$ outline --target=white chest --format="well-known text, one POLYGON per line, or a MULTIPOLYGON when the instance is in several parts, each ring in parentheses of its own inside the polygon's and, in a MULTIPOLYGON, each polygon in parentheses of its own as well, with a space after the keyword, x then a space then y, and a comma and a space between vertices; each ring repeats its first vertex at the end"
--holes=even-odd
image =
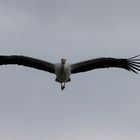
POLYGON ((56 64, 55 71, 56 76, 59 80, 63 82, 68 80, 71 74, 71 68, 70 64, 67 64, 67 63, 63 65, 61 63, 57 63, 59 64, 56 64))

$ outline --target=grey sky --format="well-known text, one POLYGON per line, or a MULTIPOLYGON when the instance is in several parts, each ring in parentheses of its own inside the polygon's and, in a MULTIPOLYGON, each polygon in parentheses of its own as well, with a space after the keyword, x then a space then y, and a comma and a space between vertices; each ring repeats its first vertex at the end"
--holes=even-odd
MULTIPOLYGON (((66 89, 62 92, 59 84, 54 81, 55 77, 48 73, 29 68, 13 66, 0 66, 0 81, 1 85, 0 98, 0 139, 5 140, 55 140, 126 140, 140 140, 140 103, 139 101, 140 97, 139 90, 140 76, 120 69, 109 69, 97 70, 71 76, 72 81, 66 85, 66 89)), ((0 54, 10 55, 11 54, 20 54, 34 57, 53 62, 59 62, 61 57, 66 57, 71 63, 87 59, 106 56, 115 57, 129 57, 140 54, 140 42, 139 38, 140 34, 140 2, 136 0, 47 0, 0 0, 0 54)))

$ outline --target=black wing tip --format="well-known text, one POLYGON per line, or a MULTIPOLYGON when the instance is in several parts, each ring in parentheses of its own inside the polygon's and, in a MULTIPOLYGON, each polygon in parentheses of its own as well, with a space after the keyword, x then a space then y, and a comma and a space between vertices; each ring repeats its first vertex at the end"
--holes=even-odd
POLYGON ((140 55, 137 55, 128 59, 128 70, 133 72, 137 74, 138 74, 138 73, 140 70, 140 59, 137 58, 140 56, 140 55))
POLYGON ((130 58, 128 59, 134 59, 140 56, 140 54, 137 55, 130 58))

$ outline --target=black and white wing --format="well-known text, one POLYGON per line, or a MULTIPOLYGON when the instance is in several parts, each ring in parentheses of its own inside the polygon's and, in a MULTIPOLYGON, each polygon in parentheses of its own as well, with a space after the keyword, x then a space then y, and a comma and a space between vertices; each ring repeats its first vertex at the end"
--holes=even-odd
POLYGON ((126 59, 110 58, 99 58, 85 61, 77 63, 71 65, 71 73, 77 73, 89 71, 94 69, 103 68, 108 68, 112 67, 123 68, 129 71, 134 71, 132 72, 137 73, 137 71, 140 71, 140 59, 137 59, 138 56, 140 56, 140 55, 138 55, 137 56, 129 58, 130 59, 126 59))
POLYGON ((24 66, 33 68, 41 70, 50 72, 51 73, 55 73, 54 66, 55 68, 54 64, 53 64, 49 62, 44 61, 37 59, 29 57, 17 55, 13 55, 9 56, 1 55, 0 58, 0 65, 4 65, 13 64, 22 65, 24 66))

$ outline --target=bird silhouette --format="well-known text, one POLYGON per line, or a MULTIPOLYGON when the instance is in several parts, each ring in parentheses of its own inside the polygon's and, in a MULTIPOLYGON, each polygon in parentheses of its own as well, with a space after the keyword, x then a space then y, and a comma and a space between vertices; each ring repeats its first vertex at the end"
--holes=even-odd
POLYGON ((127 59, 123 58, 109 58, 103 57, 84 61, 72 64, 68 63, 63 57, 59 63, 52 63, 34 58, 20 55, 9 55, 11 56, 4 55, 0 55, 0 65, 4 65, 13 64, 22 65, 28 67, 34 68, 40 70, 46 71, 48 72, 56 75, 56 77, 55 81, 60 83, 61 85, 61 89, 62 91, 65 87, 65 85, 66 83, 71 81, 70 77, 72 73, 73 74, 89 71, 95 69, 104 68, 108 68, 113 67, 127 69, 125 70, 131 71, 135 73, 139 73, 137 72, 140 71, 140 59, 136 58, 140 55, 138 55, 127 59))

